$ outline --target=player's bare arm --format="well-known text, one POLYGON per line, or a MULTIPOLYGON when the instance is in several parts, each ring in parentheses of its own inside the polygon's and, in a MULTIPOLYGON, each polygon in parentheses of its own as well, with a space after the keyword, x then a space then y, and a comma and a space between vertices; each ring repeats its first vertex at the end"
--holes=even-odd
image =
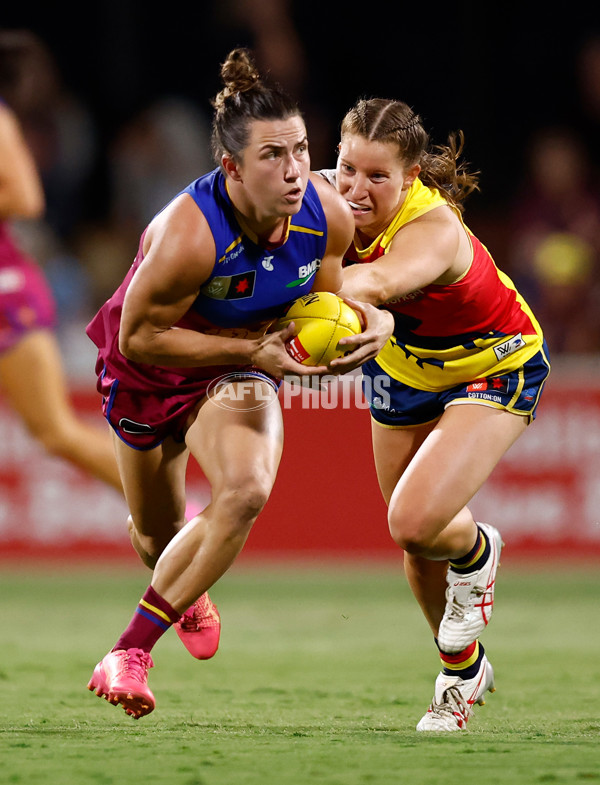
POLYGON ((31 219, 39 217, 43 212, 45 205, 45 198, 40 178, 32 155, 28 148, 17 120, 12 110, 7 106, 0 104, 0 220, 15 217, 31 219))
POLYGON ((357 264, 345 269, 343 292, 356 299, 378 305, 409 294, 431 284, 448 284, 457 280, 468 268, 471 256, 465 250, 461 241, 464 231, 458 220, 447 207, 440 207, 404 226, 394 238, 388 253, 370 264, 357 264))
POLYGON ((312 291, 329 291, 333 293, 338 293, 342 286, 342 264, 343 256, 352 241, 354 230, 354 220, 350 209, 345 201, 332 186, 319 175, 311 174, 310 179, 318 194, 326 216, 328 233, 326 250, 319 270, 315 276, 312 291))
POLYGON ((312 174, 311 179, 320 197, 328 218, 328 241, 326 254, 313 287, 313 291, 331 291, 340 295, 358 312, 364 331, 358 335, 342 339, 340 343, 346 345, 351 354, 332 361, 328 370, 338 373, 345 373, 355 369, 379 352, 393 331, 393 317, 388 313, 379 310, 368 303, 346 297, 341 261, 352 240, 354 233, 354 219, 346 201, 340 196, 336 189, 320 175, 312 174))
POLYGON ((223 363, 247 362, 251 348, 242 341, 206 335, 190 330, 176 328, 176 324, 189 309, 197 296, 202 283, 209 278, 216 254, 213 238, 205 218, 188 196, 180 196, 152 221, 148 229, 144 243, 145 258, 133 278, 124 301, 119 342, 120 351, 129 359, 139 362, 180 367, 190 367, 223 363))
POLYGON ((149 228, 144 242, 145 257, 131 282, 124 301, 119 346, 124 356, 133 361, 175 367, 193 367, 214 365, 245 364, 255 365, 274 375, 322 373, 325 369, 302 366, 290 357, 285 348, 285 342, 293 333, 293 329, 251 338, 240 338, 223 335, 212 335, 176 326, 178 322, 191 307, 203 283, 208 279, 213 268, 216 253, 212 234, 204 217, 189 197, 182 195, 153 220, 149 228))

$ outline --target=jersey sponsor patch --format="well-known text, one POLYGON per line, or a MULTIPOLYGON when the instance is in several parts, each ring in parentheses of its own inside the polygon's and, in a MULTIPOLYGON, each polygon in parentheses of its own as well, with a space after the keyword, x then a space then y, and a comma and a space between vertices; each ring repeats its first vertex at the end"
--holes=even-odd
POLYGON ((321 260, 317 258, 311 262, 298 268, 298 278, 286 284, 287 289, 302 285, 312 278, 320 268, 321 260))
POLYGON ((501 376, 499 377, 490 377, 469 383, 466 387, 467 398, 478 399, 482 401, 488 401, 492 403, 502 404, 505 396, 509 393, 509 376, 501 376))
POLYGON ((488 383, 486 379, 477 381, 470 384, 466 387, 467 392, 475 392, 484 391, 488 389, 488 383))
POLYGON ((213 278, 201 288, 202 294, 213 299, 222 300, 232 300, 252 297, 254 292, 256 273, 255 269, 246 272, 237 274, 232 276, 217 276, 213 278))
POLYGON ((501 377, 492 377, 474 381, 466 386, 466 391, 470 393, 493 391, 500 393, 508 393, 508 379, 501 377))
POLYGON ((494 346, 494 350, 496 357, 499 361, 510 355, 525 345, 525 341, 523 340, 522 333, 519 333, 501 344, 494 346))

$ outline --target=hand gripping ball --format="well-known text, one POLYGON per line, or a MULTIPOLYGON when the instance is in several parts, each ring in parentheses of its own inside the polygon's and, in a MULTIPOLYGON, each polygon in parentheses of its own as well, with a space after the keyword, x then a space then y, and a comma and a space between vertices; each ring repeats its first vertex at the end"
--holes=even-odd
POLYGON ((279 319, 277 326, 282 329, 294 321, 298 334, 287 341, 287 351, 297 362, 311 366, 328 365, 333 359, 347 354, 350 350, 347 346, 339 346, 338 342, 343 337, 357 334, 362 331, 360 320, 356 312, 335 294, 327 292, 312 292, 301 297, 292 302, 284 316, 279 319))

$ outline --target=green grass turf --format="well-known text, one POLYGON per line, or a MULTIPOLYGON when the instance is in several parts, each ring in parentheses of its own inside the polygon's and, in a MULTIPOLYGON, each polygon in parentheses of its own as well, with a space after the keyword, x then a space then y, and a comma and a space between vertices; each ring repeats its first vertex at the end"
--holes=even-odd
POLYGON ((429 703, 439 663, 431 637, 410 594, 401 571, 385 566, 323 564, 314 568, 234 567, 211 592, 223 615, 221 650, 211 662, 193 661, 172 630, 156 646, 150 680, 158 708, 137 722, 85 689, 96 661, 108 650, 127 622, 151 575, 142 571, 48 570, 33 567, 27 572, 4 568, 0 580, 2 639, 0 659, 0 784, 107 785, 114 783, 181 785, 391 785, 396 783, 482 785, 600 782, 600 571, 588 569, 525 573, 513 567, 501 568, 494 620, 482 638, 496 671, 497 691, 476 713, 464 734, 417 734, 413 728, 429 703))

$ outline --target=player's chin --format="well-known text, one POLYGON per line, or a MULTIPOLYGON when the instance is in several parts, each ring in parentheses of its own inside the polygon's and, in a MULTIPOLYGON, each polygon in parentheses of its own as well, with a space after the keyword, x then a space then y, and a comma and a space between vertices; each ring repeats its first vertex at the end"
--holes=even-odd
POLYGON ((373 214, 369 212, 365 212, 358 214, 354 213, 354 221, 355 229, 361 230, 366 232, 372 227, 374 223, 373 218, 373 214))
POLYGON ((289 216, 293 216, 297 214, 300 210, 301 208, 301 204, 299 205, 290 206, 285 212, 285 215, 289 216))

